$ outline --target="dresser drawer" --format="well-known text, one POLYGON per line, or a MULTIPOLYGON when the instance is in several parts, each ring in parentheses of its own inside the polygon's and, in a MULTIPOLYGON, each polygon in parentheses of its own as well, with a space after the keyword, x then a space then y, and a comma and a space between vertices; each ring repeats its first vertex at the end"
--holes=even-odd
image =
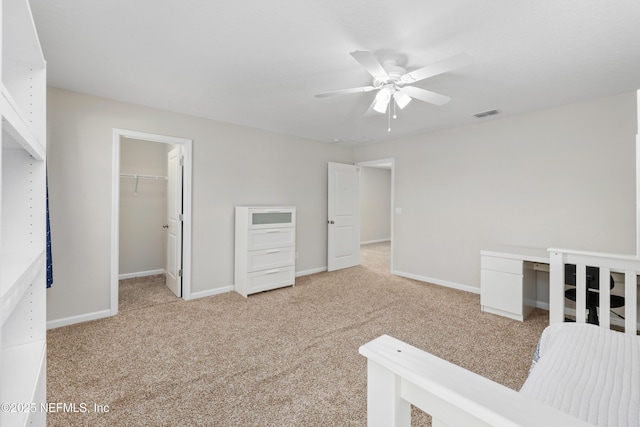
POLYGON ((521 314, 523 297, 522 275, 501 272, 489 270, 481 270, 481 305, 511 313, 521 314))
POLYGON ((291 227, 285 227, 281 228, 261 229, 255 229, 249 230, 248 237, 248 250, 251 251, 255 250, 276 248, 280 247, 293 246, 295 245, 295 228, 291 227))
POLYGON ((248 275, 248 293, 254 293, 285 286, 293 285, 295 281, 295 271, 293 266, 277 268, 250 273, 248 275))
POLYGON ((291 207, 271 207, 269 208, 252 208, 249 210, 248 227, 253 229, 260 228, 295 227, 295 208, 291 207))
POLYGON ((293 246, 289 246, 290 247, 275 248, 263 250, 249 251, 248 256, 248 265, 247 267, 249 272, 253 272, 262 270, 273 269, 279 267, 284 267, 294 265, 295 261, 295 251, 293 246))
POLYGON ((491 256, 481 256, 481 269, 485 270, 489 270, 515 274, 522 274, 523 264, 522 260, 506 258, 491 256))

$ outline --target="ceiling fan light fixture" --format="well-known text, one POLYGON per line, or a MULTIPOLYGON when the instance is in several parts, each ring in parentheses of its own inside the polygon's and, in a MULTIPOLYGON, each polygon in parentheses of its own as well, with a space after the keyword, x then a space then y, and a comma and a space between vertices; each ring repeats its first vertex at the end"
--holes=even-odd
POLYGON ((446 105, 451 99, 450 97, 426 90, 412 85, 413 83, 463 67, 471 62, 471 58, 467 53, 462 53, 441 61, 408 72, 404 67, 399 66, 395 60, 391 59, 381 62, 371 51, 352 51, 351 55, 368 73, 372 77, 371 84, 367 86, 345 89, 316 94, 317 99, 330 96, 374 91, 378 92, 369 107, 365 115, 375 112, 382 114, 389 112, 389 125, 392 117, 391 110, 393 108, 393 118, 397 118, 396 107, 403 109, 414 99, 438 106, 446 105))
POLYGON ((376 112, 383 114, 386 112, 389 103, 391 98, 391 89, 388 87, 384 87, 376 94, 375 101, 373 108, 376 112))
POLYGON ((386 112, 388 104, 388 100, 387 102, 376 102, 373 108, 376 112, 383 114, 386 112))
POLYGON ((410 102, 413 99, 408 95, 400 90, 401 91, 396 91, 393 96, 395 100, 396 103, 400 109, 404 109, 410 102))

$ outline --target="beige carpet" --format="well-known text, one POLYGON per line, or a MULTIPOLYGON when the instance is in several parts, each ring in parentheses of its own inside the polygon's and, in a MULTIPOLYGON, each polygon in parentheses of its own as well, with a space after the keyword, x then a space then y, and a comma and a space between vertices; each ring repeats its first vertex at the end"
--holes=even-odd
POLYGON ((144 277, 120 280, 119 285, 119 312, 123 313, 151 306, 176 302, 176 296, 165 284, 165 275, 153 275, 144 277))
MULTIPOLYGON (((547 322, 547 313, 537 310, 523 323, 480 312, 479 296, 393 276, 388 273, 388 244, 363 245, 361 267, 297 278, 296 286, 253 295, 246 299, 234 292, 187 302, 173 297, 149 304, 156 296, 136 296, 137 304, 120 303, 125 310, 115 317, 52 330, 48 332, 48 402, 85 403, 89 410, 85 413, 49 413, 49 426, 338 426, 366 426, 366 359, 358 354, 358 347, 382 334, 388 334, 515 389, 524 382, 537 339, 547 322), (93 404, 108 405, 109 413, 93 413, 93 404)), ((428 425, 428 417, 414 410, 413 426, 428 425)), ((163 293, 162 282, 156 279, 156 288, 163 293)))

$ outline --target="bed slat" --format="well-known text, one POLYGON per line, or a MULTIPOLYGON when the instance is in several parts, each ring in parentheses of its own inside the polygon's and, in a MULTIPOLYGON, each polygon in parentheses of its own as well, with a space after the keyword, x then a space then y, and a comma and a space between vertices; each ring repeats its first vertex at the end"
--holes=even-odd
MULTIPOLYGON (((640 271, 640 257, 627 255, 621 255, 559 249, 549 249, 550 257, 550 292, 549 305, 550 313, 549 318, 551 324, 564 322, 566 309, 564 296, 565 286, 565 264, 576 264, 576 322, 585 323, 586 307, 586 266, 598 267, 600 271, 599 323, 601 327, 609 329, 612 323, 610 312, 610 300, 611 292, 609 288, 610 276, 612 272, 624 274, 625 319, 624 323, 625 333, 636 334, 638 330, 638 314, 637 305, 638 301, 637 278, 640 271)), ((622 326, 622 321, 615 324, 622 326)))

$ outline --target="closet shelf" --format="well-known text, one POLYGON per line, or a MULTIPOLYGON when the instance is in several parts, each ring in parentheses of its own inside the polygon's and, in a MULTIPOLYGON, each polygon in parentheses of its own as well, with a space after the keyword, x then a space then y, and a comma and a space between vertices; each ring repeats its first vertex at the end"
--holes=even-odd
MULTIPOLYGON (((28 0, 1 0, 0 5, 0 18, 2 30, 0 56, 0 118, 1 122, 0 143, 2 147, 0 198, 2 236, 0 243, 0 331, 0 402, 17 404, 29 409, 39 409, 46 401, 46 225, 46 66, 28 0)), ((46 426, 46 412, 16 411, 0 411, 0 426, 46 426)))
POLYGON ((6 86, 1 85, 0 110, 2 113, 2 129, 9 135, 24 149, 37 160, 42 161, 45 159, 45 150, 33 133, 31 127, 25 117, 19 106, 10 93, 6 86))
POLYGON ((24 295, 36 278, 38 274, 45 266, 45 252, 43 248, 39 253, 11 252, 2 252, 2 269, 0 273, 0 300, 2 303, 2 310, 0 316, 0 324, 4 324, 24 295))
POLYGON ((146 175, 140 174, 123 174, 125 173, 121 174, 120 175, 121 178, 142 179, 159 180, 166 180, 169 179, 165 176, 146 175))

